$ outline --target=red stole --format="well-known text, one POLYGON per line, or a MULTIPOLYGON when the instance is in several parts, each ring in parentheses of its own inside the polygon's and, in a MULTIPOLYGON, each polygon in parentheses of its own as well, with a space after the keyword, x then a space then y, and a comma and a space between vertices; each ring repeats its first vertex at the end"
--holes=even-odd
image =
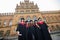
POLYGON ((43 21, 39 21, 38 24, 43 24, 44 22, 43 21))
POLYGON ((24 22, 20 22, 20 24, 24 25, 26 23, 24 22))

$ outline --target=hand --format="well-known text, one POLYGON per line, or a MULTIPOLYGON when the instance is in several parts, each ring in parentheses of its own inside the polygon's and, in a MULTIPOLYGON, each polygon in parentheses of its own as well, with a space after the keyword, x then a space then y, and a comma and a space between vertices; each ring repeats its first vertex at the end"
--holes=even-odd
POLYGON ((17 34, 20 36, 22 36, 22 34, 17 34))
POLYGON ((21 36, 23 35, 18 32, 20 31, 17 31, 17 35, 21 36))

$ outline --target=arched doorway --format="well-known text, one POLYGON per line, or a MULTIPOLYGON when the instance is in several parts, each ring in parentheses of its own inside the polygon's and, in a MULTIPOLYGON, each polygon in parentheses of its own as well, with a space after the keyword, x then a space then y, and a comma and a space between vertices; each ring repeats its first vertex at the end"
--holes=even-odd
POLYGON ((38 20, 37 16, 34 15, 33 18, 33 20, 38 20))
POLYGON ((30 21, 31 19, 30 15, 29 17, 28 15, 26 18, 27 21, 30 21))

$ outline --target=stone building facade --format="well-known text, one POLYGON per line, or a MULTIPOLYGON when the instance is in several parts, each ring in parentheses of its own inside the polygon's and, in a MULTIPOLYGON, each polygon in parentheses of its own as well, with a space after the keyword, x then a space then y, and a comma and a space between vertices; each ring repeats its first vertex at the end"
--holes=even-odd
POLYGON ((40 18, 47 23, 48 27, 49 30, 50 28, 50 31, 56 31, 60 30, 60 10, 56 11, 41 11, 43 12, 39 11, 39 9, 36 3, 34 6, 34 3, 29 1, 30 0, 24 0, 24 2, 20 2, 20 5, 17 4, 15 10, 15 12, 13 13, 0 13, 0 37, 3 36, 12 36, 16 35, 16 33, 17 23, 22 19, 20 18, 24 18, 26 20, 30 20, 30 19, 34 20, 40 18))

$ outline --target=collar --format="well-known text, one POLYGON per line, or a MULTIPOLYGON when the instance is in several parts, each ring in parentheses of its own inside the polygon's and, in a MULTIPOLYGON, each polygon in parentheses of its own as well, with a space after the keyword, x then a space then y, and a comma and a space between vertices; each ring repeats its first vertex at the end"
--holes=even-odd
POLYGON ((39 21, 38 24, 43 24, 44 22, 43 21, 39 21))

